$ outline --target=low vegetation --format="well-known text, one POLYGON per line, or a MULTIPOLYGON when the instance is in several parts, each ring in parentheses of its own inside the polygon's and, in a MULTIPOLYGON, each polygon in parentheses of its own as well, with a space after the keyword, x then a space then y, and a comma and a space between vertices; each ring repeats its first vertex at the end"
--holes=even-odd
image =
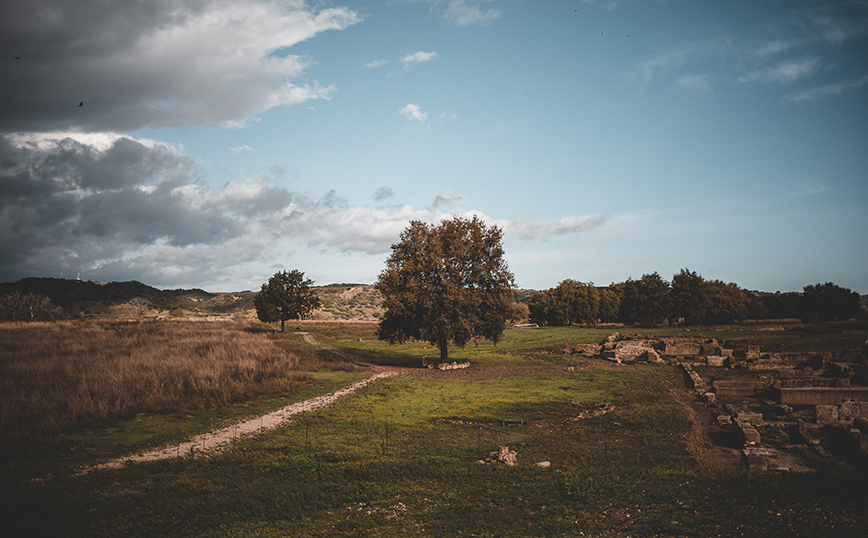
POLYGON ((84 428, 112 423, 129 418, 140 412, 171 412, 223 406, 261 395, 286 392, 305 379, 300 360, 310 360, 310 352, 298 346, 290 354, 278 348, 263 334, 253 331, 246 325, 228 322, 156 322, 80 323, 54 323, 0 324, 0 438, 0 448, 6 451, 65 443, 67 434, 84 428))
MULTIPOLYGON (((65 341, 65 351, 51 354, 53 366, 31 371, 31 376, 48 376, 44 372, 76 372, 89 355, 105 352, 99 370, 123 369, 133 361, 133 349, 168 335, 178 364, 169 376, 185 381, 218 346, 234 349, 226 363, 240 365, 259 360, 239 350, 256 344, 275 380, 248 385, 235 404, 231 397, 179 395, 180 412, 163 413, 163 403, 139 402, 136 416, 118 415, 108 428, 72 426, 68 444, 37 447, 0 461, 0 518, 9 536, 481 536, 772 536, 863 536, 868 523, 864 508, 868 485, 863 463, 845 472, 758 474, 741 470, 707 471, 686 440, 695 433, 687 403, 676 395, 685 391, 681 372, 668 364, 623 366, 559 351, 566 346, 603 341, 612 329, 567 327, 507 330, 498 344, 471 341, 450 355, 455 360, 471 360, 471 369, 439 373, 419 368, 420 358, 437 348, 416 341, 393 346, 377 340, 375 323, 290 323, 282 334, 229 323, 160 322, 149 323, 5 325, 2 349, 32 328, 29 343, 48 355, 54 341, 65 341), (277 406, 332 390, 362 377, 354 363, 358 361, 407 367, 402 375, 376 382, 326 408, 306 413, 268 434, 238 441, 230 450, 209 458, 190 457, 75 475, 78 465, 98 462, 105 455, 84 451, 95 443, 110 443, 116 453, 135 449, 119 431, 139 430, 143 420, 152 435, 166 434, 167 425, 153 416, 172 416, 192 422, 202 415, 227 416, 243 408, 277 406), (501 445, 519 454, 518 467, 476 463, 501 445), (509 426, 502 419, 521 419, 524 424, 509 426), (549 469, 534 465, 548 460, 549 469)), ((721 337, 782 346, 803 338, 805 331, 793 330, 720 332, 721 337)), ((820 335, 821 325, 811 326, 816 338, 866 337, 864 325, 830 326, 834 334, 820 335)), ((38 357, 17 360, 18 349, 2 355, 3 377, 38 357)), ((141 363, 135 375, 145 386, 159 359, 141 363)), ((107 375, 90 391, 111 393, 117 378, 107 375)), ((653 337, 695 334, 664 328, 640 331, 653 337)), ((66 405, 60 396, 42 410, 66 405)))

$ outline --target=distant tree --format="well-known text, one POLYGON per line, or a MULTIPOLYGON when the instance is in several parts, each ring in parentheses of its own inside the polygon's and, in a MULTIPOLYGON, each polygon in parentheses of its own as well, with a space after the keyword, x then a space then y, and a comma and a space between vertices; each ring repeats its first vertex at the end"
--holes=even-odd
POLYGON ((613 284, 607 287, 599 289, 600 301, 598 316, 599 320, 604 323, 609 323, 617 321, 621 300, 622 290, 622 286, 617 284, 613 284))
POLYGON ((707 292, 708 304, 703 320, 706 325, 728 324, 742 321, 748 317, 750 305, 750 295, 734 283, 725 283, 718 280, 705 282, 707 292))
POLYGON ((516 323, 520 323, 528 320, 529 316, 529 308, 527 303, 521 302, 514 302, 513 305, 513 312, 511 320, 516 323))
POLYGON ((670 317, 671 310, 669 292, 669 283, 660 277, 657 273, 643 275, 640 280, 629 279, 623 283, 623 293, 619 313, 619 320, 627 325, 637 324, 647 326, 660 325, 670 317))
POLYGON ((315 290, 311 289, 314 281, 304 278, 304 273, 297 270, 277 272, 262 287, 254 299, 254 304, 259 319, 267 323, 281 321, 281 332, 284 332, 285 320, 304 319, 320 306, 320 302, 315 290))
POLYGON ((543 291, 539 291, 532 296, 528 304, 530 322, 535 323, 541 326, 553 325, 557 325, 559 321, 559 315, 555 311, 556 299, 552 289, 543 291))
POLYGON ((769 293, 760 295, 760 299, 767 310, 767 317, 773 319, 803 318, 803 298, 802 293, 794 292, 777 292, 773 294, 769 293))
POLYGON ((561 326, 576 324, 595 324, 598 316, 600 301, 600 295, 597 289, 591 283, 587 284, 568 279, 563 281, 556 287, 536 294, 530 304, 531 317, 534 322, 542 325, 561 326))
POLYGON ((702 323, 709 308, 709 289, 706 282, 701 276, 694 272, 683 268, 678 274, 673 276, 670 291, 673 321, 683 320, 684 324, 693 325, 702 323))
POLYGON ((142 297, 134 297, 122 306, 131 317, 138 318, 144 315, 144 314, 150 307, 150 301, 142 297))
POLYGON ((377 332, 379 339, 395 343, 413 339, 424 340, 439 348, 441 362, 447 361, 450 341, 462 348, 473 336, 482 336, 497 342, 502 335, 506 322, 513 316, 514 278, 503 257, 502 230, 497 226, 488 227, 475 216, 471 219, 455 217, 436 226, 413 220, 402 233, 399 242, 392 245, 392 252, 374 288, 382 294, 385 311, 377 332))
POLYGON ((600 295, 593 283, 584 283, 572 280, 565 280, 558 285, 556 294, 565 311, 567 325, 576 324, 596 324, 598 316, 600 301, 600 295))
POLYGON ((51 299, 43 295, 34 293, 23 293, 15 291, 0 297, 0 320, 7 321, 22 321, 26 322, 54 320, 62 316, 62 309, 52 303, 51 299))
POLYGON ((754 291, 752 292, 748 292, 749 296, 748 313, 748 318, 757 320, 769 318, 769 310, 766 304, 762 299, 762 295, 758 292, 754 291))
POLYGON ((803 297, 802 320, 807 321, 822 321, 845 320, 859 317, 862 312, 859 294, 848 289, 836 285, 830 282, 823 284, 810 285, 803 288, 803 297))

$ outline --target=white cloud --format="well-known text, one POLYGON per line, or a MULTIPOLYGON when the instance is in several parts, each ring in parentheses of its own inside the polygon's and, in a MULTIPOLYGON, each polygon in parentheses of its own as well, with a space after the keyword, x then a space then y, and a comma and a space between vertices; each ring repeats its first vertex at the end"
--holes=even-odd
POLYGON ((390 199, 394 197, 394 193, 392 187, 379 187, 374 193, 372 198, 376 201, 382 201, 390 199))
POLYGON ((239 154, 244 151, 254 152, 255 150, 251 147, 247 145, 240 145, 242 146, 235 147, 231 147, 230 146, 229 151, 234 154, 239 154))
POLYGON ((437 53, 432 51, 428 52, 424 51, 419 51, 414 53, 405 55, 398 60, 408 68, 412 67, 421 63, 432 61, 438 57, 437 53))
POLYGON ((799 190, 788 194, 785 196, 792 197, 797 197, 812 196, 824 193, 830 190, 829 186, 813 182, 803 182, 798 184, 799 190))
POLYGON ((842 81, 818 87, 786 96, 784 99, 791 102, 816 101, 831 96, 840 96, 847 92, 855 90, 868 84, 868 75, 854 81, 842 81))
POLYGON ((365 67, 370 68, 377 68, 382 66, 388 64, 388 60, 382 59, 378 60, 375 60, 365 64, 365 67))
POLYGON ((753 51, 754 55, 761 58, 778 55, 791 50, 803 44, 803 40, 773 40, 760 46, 753 51))
POLYGON ((464 0, 450 0, 444 13, 445 18, 457 26, 463 27, 475 24, 486 24, 501 17, 504 13, 499 9, 483 9, 479 6, 485 2, 478 1, 476 2, 464 0))
POLYGON ((417 104, 408 104, 399 111, 399 113, 409 120, 415 120, 420 122, 423 126, 427 124, 427 112, 422 112, 417 104))
POLYGON ((555 221, 541 220, 543 219, 530 220, 516 219, 502 224, 506 234, 513 235, 524 240, 543 240, 552 235, 561 235, 578 233, 603 226, 609 221, 609 215, 595 216, 585 216, 565 217, 555 221))
POLYGON ((468 202, 470 200, 462 195, 452 196, 444 194, 436 196, 432 206, 436 208, 444 206, 451 206, 468 202))
POLYGON ((766 68, 755 70, 739 78, 739 82, 759 82, 763 83, 790 84, 802 78, 812 75, 818 71, 821 65, 819 58, 813 57, 800 58, 802 59, 787 60, 780 62, 774 66, 766 68))
POLYGON ((363 20, 359 14, 347 8, 314 9, 299 1, 156 0, 144 3, 114 2, 84 4, 62 0, 7 0, 8 11, 17 15, 0 19, 0 43, 5 50, 13 50, 27 61, 0 63, 0 78, 27 82, 0 86, 0 132, 71 130, 128 132, 143 128, 179 127, 205 124, 243 126, 254 120, 257 114, 274 107, 329 97, 336 90, 329 84, 296 81, 313 61, 311 57, 287 54, 288 49, 327 30, 340 30, 363 20))
POLYGON ((711 83, 711 75, 685 75, 675 80, 675 85, 688 90, 701 92, 705 93, 709 93, 713 91, 713 86, 711 83))

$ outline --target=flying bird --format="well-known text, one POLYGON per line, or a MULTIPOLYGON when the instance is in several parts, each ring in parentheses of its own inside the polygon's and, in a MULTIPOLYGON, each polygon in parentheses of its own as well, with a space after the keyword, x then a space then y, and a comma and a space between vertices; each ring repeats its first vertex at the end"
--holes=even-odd
POLYGON ((83 107, 83 102, 80 102, 78 106, 79 107, 83 107))
POLYGON ((19 56, 15 56, 14 59, 17 60, 21 60, 21 57, 19 56))

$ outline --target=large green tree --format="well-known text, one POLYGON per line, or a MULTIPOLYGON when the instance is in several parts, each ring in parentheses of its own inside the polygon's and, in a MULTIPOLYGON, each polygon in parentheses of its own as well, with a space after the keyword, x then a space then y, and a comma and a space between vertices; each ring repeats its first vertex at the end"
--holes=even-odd
POLYGON ((311 288, 313 281, 304 277, 304 273, 297 270, 276 272, 261 288, 254 300, 254 304, 259 319, 267 323, 280 321, 283 333, 285 320, 303 319, 309 316, 320 304, 316 291, 311 288))
POLYGON ((661 324, 670 317, 671 309, 671 302, 669 294, 669 283, 660 277, 658 273, 644 274, 640 280, 629 279, 623 283, 623 293, 619 311, 619 320, 627 325, 637 324, 645 326, 655 326, 661 324))
POLYGON ((396 344, 412 339, 427 341, 440 349, 440 362, 447 361, 450 341, 462 348, 473 336, 482 336, 496 343, 502 335, 506 323, 512 316, 514 278, 503 257, 501 228, 494 226, 488 227, 475 216, 471 219, 456 217, 434 225, 414 220, 402 233, 399 242, 392 245, 392 252, 375 286, 382 295, 385 312, 378 327, 378 337, 396 344))

